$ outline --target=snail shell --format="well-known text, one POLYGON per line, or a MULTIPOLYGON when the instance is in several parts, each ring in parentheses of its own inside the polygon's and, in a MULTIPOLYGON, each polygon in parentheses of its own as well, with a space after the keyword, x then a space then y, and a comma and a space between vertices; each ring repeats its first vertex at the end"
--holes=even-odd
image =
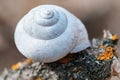
POLYGON ((15 43, 18 49, 22 54, 28 58, 39 61, 46 62, 46 63, 55 61, 60 59, 67 55, 69 53, 75 53, 85 49, 86 48, 90 46, 90 42, 89 41, 87 32, 85 27, 81 21, 76 17, 65 9, 55 5, 42 5, 34 8, 25 15, 19 22, 16 28, 14 37, 15 39, 15 43))

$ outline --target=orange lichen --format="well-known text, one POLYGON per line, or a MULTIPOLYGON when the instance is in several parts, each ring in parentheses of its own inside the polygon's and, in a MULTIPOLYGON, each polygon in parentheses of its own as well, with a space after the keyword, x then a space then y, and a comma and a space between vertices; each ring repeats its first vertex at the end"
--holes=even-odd
POLYGON ((97 60, 104 60, 104 54, 99 54, 97 58, 97 60))
POLYGON ((37 79, 35 80, 42 80, 41 77, 37 77, 37 79))
POLYGON ((17 63, 13 65, 12 65, 11 69, 14 70, 15 70, 19 69, 20 63, 19 61, 18 63, 17 63))
POLYGON ((61 59, 60 62, 61 63, 67 64, 71 59, 66 57, 66 58, 61 59))
POLYGON ((114 49, 110 46, 109 46, 104 50, 107 52, 112 52, 113 50, 114 49))
POLYGON ((71 61, 75 59, 75 56, 71 54, 70 54, 65 57, 59 60, 60 63, 66 64, 71 61))
POLYGON ((114 48, 113 48, 110 46, 108 47, 104 50, 106 51, 98 55, 97 59, 100 60, 106 60, 110 59, 114 57, 114 51, 113 53, 114 48))
POLYGON ((100 54, 99 55, 97 58, 99 60, 106 60, 110 59, 114 57, 114 54, 112 53, 105 53, 107 52, 100 54))
POLYGON ((118 40, 120 38, 116 35, 113 35, 112 38, 113 41, 118 40))
POLYGON ((28 64, 32 63, 32 59, 27 59, 22 63, 27 63, 28 64))
POLYGON ((37 77, 31 77, 30 80, 41 80, 43 79, 39 76, 35 76, 37 77))
POLYGON ((101 50, 103 47, 104 49, 104 45, 100 45, 101 50))

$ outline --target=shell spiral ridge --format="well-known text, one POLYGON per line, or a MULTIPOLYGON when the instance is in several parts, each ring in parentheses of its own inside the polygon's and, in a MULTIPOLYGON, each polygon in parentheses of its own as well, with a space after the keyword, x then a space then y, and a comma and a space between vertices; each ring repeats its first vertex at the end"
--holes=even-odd
POLYGON ((19 22, 16 28, 14 37, 15 39, 15 43, 19 51, 25 56, 34 60, 45 62, 45 63, 52 62, 56 61, 64 57, 68 54, 71 53, 75 53, 87 48, 90 44, 88 37, 88 35, 85 27, 83 23, 76 17, 68 11, 65 9, 61 7, 53 5, 42 5, 34 8, 25 15, 19 22))
POLYGON ((57 7, 56 8, 52 7, 44 6, 45 7, 41 6, 43 7, 38 7, 30 11, 25 17, 26 17, 24 21, 24 30, 31 36, 38 39, 46 40, 53 39, 58 37, 66 30, 68 22, 66 14, 61 10, 57 7))

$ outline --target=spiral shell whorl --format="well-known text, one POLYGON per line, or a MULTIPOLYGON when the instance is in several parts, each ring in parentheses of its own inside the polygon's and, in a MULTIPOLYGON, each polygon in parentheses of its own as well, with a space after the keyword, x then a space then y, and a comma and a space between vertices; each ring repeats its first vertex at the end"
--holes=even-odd
POLYGON ((59 11, 59 9, 53 7, 49 7, 45 5, 46 6, 38 7, 30 11, 26 17, 30 17, 26 19, 31 19, 29 20, 25 20, 25 23, 23 23, 27 25, 24 25, 24 28, 27 33, 31 36, 38 39, 47 40, 55 38, 60 36, 65 31, 67 27, 67 21, 68 23, 67 18, 67 17, 64 13, 63 11, 59 11))
POLYGON ((87 32, 85 27, 81 21, 67 10, 61 7, 53 5, 42 5, 35 8, 34 8, 20 20, 16 28, 15 33, 15 43, 19 51, 25 56, 34 60, 45 62, 45 63, 52 62, 56 61, 64 57, 68 54, 71 53, 75 53, 85 49, 90 46, 90 42, 89 41, 87 32))
POLYGON ((40 15, 40 16, 46 19, 52 18, 54 16, 54 12, 53 11, 48 9, 49 8, 43 8, 42 10, 41 8, 40 15))
POLYGON ((59 12, 56 11, 56 10, 49 8, 41 8, 39 12, 35 14, 34 18, 37 24, 38 24, 44 27, 49 27, 55 24, 59 21, 60 16, 59 12))

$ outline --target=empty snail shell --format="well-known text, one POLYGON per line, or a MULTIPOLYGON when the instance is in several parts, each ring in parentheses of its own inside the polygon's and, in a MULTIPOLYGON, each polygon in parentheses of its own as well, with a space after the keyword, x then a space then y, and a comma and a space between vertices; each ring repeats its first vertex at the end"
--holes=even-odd
POLYGON ((41 61, 46 63, 55 61, 60 59, 67 55, 69 53, 75 53, 85 49, 86 48, 90 46, 90 42, 89 41, 87 32, 85 27, 81 21, 76 17, 65 9, 61 7, 54 5, 42 5, 34 8, 25 15, 19 22, 16 28, 14 37, 15 39, 15 43, 19 51, 25 56, 34 60, 41 61))

